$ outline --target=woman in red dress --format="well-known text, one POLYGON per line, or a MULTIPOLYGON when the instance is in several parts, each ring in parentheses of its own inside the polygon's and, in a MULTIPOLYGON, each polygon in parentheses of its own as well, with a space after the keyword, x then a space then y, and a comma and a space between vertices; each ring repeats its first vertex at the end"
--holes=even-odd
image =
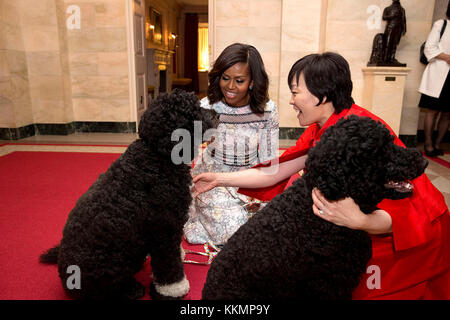
MULTIPOLYGON (((433 186, 425 174, 412 181, 414 188, 413 197, 400 200, 383 200, 378 206, 378 210, 366 215, 362 213, 356 203, 350 198, 334 201, 327 201, 316 188, 312 193, 314 214, 326 220, 339 225, 367 231, 372 237, 373 255, 368 265, 367 271, 353 295, 353 299, 450 299, 450 214, 442 194, 433 186)), ((367 117, 380 121, 396 136, 386 123, 365 109, 354 104, 351 94, 353 87, 348 63, 343 57, 335 53, 310 54, 295 63, 291 69, 288 80, 292 95, 290 103, 298 113, 297 117, 301 126, 309 126, 294 146, 285 151, 281 157, 246 170, 232 173, 204 173, 194 177, 196 195, 218 186, 230 186, 241 187, 240 192, 247 195, 267 202, 286 189, 304 168, 308 150, 315 145, 325 130, 336 123, 339 119, 352 115, 367 117)), ((397 136, 394 142, 398 145, 404 146, 397 136)))

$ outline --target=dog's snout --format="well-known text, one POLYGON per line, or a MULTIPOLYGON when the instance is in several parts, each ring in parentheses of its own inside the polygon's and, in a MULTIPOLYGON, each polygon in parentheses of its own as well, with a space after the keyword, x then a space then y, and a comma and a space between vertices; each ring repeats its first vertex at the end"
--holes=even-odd
POLYGON ((219 116, 217 112, 213 110, 205 110, 203 114, 203 118, 206 123, 209 129, 210 128, 217 128, 217 127, 219 123, 219 116))
POLYGON ((423 157, 422 156, 422 161, 421 168, 422 174, 428 166, 429 162, 428 160, 423 157))
POLYGON ((217 113, 215 113, 215 115, 213 117, 212 123, 214 128, 218 128, 217 127, 219 124, 219 117, 217 113))

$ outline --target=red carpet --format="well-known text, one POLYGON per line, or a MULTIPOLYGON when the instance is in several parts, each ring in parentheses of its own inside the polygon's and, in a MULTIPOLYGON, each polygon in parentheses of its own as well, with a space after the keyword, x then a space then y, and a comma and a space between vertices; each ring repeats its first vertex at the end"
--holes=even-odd
MULTIPOLYGON (((58 243, 61 238, 62 230, 68 215, 79 197, 84 193, 100 174, 106 170, 120 154, 45 152, 14 152, 0 158, 0 236, 0 299, 43 300, 69 299, 62 288, 56 265, 43 265, 38 262, 38 257, 42 252, 58 243)), ((192 288, 185 298, 195 300, 200 298, 208 267, 201 265, 185 264, 185 272, 192 288)), ((149 299, 148 288, 150 283, 151 267, 148 259, 142 270, 136 275, 137 279, 147 287, 147 293, 144 299, 149 299)), ((191 246, 184 242, 183 247, 202 252, 203 246, 191 246)), ((189 259, 199 261, 203 257, 188 255, 189 259)))

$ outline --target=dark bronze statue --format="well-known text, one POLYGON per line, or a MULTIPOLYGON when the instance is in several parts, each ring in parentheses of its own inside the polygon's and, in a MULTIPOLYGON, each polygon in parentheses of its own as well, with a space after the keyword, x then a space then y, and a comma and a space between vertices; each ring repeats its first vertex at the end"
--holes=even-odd
POLYGON ((401 38, 406 32, 406 16, 404 8, 400 5, 400 0, 393 0, 393 4, 383 10, 383 20, 387 21, 385 31, 384 33, 379 33, 374 37, 372 52, 368 66, 396 66, 403 67, 407 65, 399 62, 395 58, 396 50, 401 38))

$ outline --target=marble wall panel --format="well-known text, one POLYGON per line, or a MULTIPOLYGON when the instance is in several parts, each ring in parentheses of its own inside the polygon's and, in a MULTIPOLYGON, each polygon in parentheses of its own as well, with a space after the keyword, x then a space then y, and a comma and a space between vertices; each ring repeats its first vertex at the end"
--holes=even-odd
POLYGON ((217 44, 216 53, 217 58, 224 48, 231 44, 238 42, 254 45, 260 53, 267 52, 279 52, 280 44, 279 40, 280 36, 280 27, 269 27, 264 29, 257 27, 247 27, 244 33, 240 27, 216 27, 216 33, 215 35, 217 44))
POLYGON ((27 69, 27 65, 26 54, 24 51, 8 50, 4 51, 9 73, 13 74, 26 78, 28 73, 27 69))
POLYGON ((72 100, 72 87, 71 78, 69 73, 65 73, 62 77, 63 81, 64 99, 65 108, 66 112, 66 119, 69 123, 70 122, 74 121, 73 109, 72 100))
POLYGON ((45 75, 39 74, 37 75, 29 75, 30 97, 31 97, 33 118, 35 123, 66 123, 65 95, 63 77, 60 75, 45 75))
POLYGON ((36 100, 64 100, 64 93, 63 86, 62 77, 58 75, 29 75, 30 93, 33 101, 36 100))
POLYGON ((8 78, 3 78, 0 84, 1 96, 11 100, 16 100, 21 98, 24 94, 28 93, 28 79, 20 75, 11 74, 8 78))
POLYGON ((84 75, 98 75, 98 54, 94 52, 92 53, 87 53, 69 52, 69 67, 71 76, 84 75))
POLYGON ((59 53, 55 51, 56 52, 50 52, 40 51, 36 52, 31 51, 27 52, 28 75, 62 75, 61 64, 61 58, 59 53))
POLYGON ((28 92, 28 84, 26 62, 26 57, 25 55, 19 16, 20 12, 16 2, 10 1, 1 1, 0 4, 0 128, 15 128, 17 124, 27 121, 27 119, 18 119, 17 112, 19 108, 30 108, 30 98, 26 99, 28 92))
POLYGON ((263 60, 266 71, 269 77, 279 77, 280 71, 280 52, 279 50, 277 51, 266 51, 260 52, 261 56, 263 60))
POLYGON ((66 6, 72 4, 77 4, 82 12, 81 29, 77 30, 67 30, 68 58, 70 73, 70 79, 73 103, 73 116, 75 121, 89 121, 90 117, 94 121, 129 121, 130 108, 129 104, 122 103, 123 99, 128 99, 129 94, 128 73, 128 60, 126 26, 126 17, 125 2, 118 0, 107 1, 103 0, 84 0, 82 1, 65 1, 66 6), (103 99, 107 99, 116 106, 116 111, 112 113, 116 116, 111 116, 106 112, 101 111, 104 109, 100 103, 103 99), (119 111, 120 107, 125 109, 119 111))
MULTIPOLYGON (((327 21, 362 21, 366 21, 368 16, 367 12, 367 8, 371 5, 382 6, 382 1, 378 0, 360 0, 356 1, 352 0, 328 0, 327 21)), ((393 2, 391 0, 390 3, 386 5, 389 5, 393 2)))
POLYGON ((17 4, 19 11, 20 15, 20 19, 23 25, 44 26, 57 26, 56 7, 56 0, 15 0, 17 4))
POLYGON ((320 27, 318 23, 310 25, 283 25, 282 32, 282 51, 297 52, 302 52, 306 51, 313 52, 317 52, 319 43, 318 35, 320 31, 320 27))
POLYGON ((58 29, 56 26, 52 26, 28 25, 26 24, 22 26, 22 30, 24 45, 24 50, 29 52, 30 51, 59 51, 59 42, 58 29))
MULTIPOLYGON (((402 134, 415 136, 417 133, 419 121, 420 111, 416 106, 415 108, 405 107, 402 110, 402 115, 400 127, 400 132, 402 132, 402 134)), ((404 96, 407 97, 407 95, 404 96)))
POLYGON ((98 52, 97 55, 97 71, 99 75, 128 75, 128 56, 127 52, 98 52))
MULTIPOLYGON (((14 106, 13 102, 9 99, 3 96, 0 96, 0 128, 11 128, 15 127, 15 115, 14 106)), ((0 87, 2 82, 1 77, 0 79, 0 87)))
POLYGON ((271 27, 281 27, 281 17, 282 1, 278 0, 248 0, 249 8, 249 12, 252 13, 248 15, 248 25, 251 27, 258 26, 262 28, 271 27))
POLYGON ((250 10, 250 1, 230 0, 222 1, 224 0, 217 0, 215 8, 216 12, 215 27, 240 27, 242 28, 249 27, 249 16, 253 14, 250 10))
POLYGON ((3 23, 15 25, 19 23, 20 21, 20 9, 18 6, 18 1, 11 1, 4 0, 0 1, 0 21, 5 22, 3 23))
POLYGON ((95 23, 96 27, 108 27, 121 26, 126 27, 126 18, 125 1, 106 1, 104 2, 100 2, 95 4, 94 8, 95 16, 95 23))
POLYGON ((7 57, 7 50, 0 50, 0 78, 9 78, 10 74, 7 57))
POLYGON ((321 20, 316 18, 318 17, 320 18, 320 14, 322 3, 322 1, 300 0, 282 0, 282 25, 297 25, 302 24, 306 25, 312 22, 315 23, 319 23, 321 20))
POLYGON ((319 49, 319 43, 321 28, 321 19, 322 1, 292 0, 282 1, 281 43, 278 99, 278 104, 280 119, 280 127, 298 127, 299 125, 295 113, 289 103, 291 95, 287 80, 288 74, 293 64, 299 59, 308 54, 317 52, 319 49))
POLYGON ((128 76, 111 76, 72 76, 72 88, 73 98, 82 98, 99 99, 107 98, 124 99, 128 98, 128 76))
POLYGON ((101 111, 102 121, 130 121, 130 106, 129 99, 102 99, 100 103, 101 105, 101 111))
MULTIPOLYGON (((20 95, 15 98, 12 102, 14 104, 15 122, 15 127, 21 127, 26 126, 34 122, 34 115, 32 106, 32 102, 30 94, 28 87, 23 87, 20 95)), ((29 83, 25 81, 23 82, 26 86, 29 83)))
POLYGON ((126 29, 123 27, 116 27, 112 28, 101 28, 89 29, 71 30, 68 33, 68 43, 70 52, 118 52, 127 50, 127 44, 126 29))
POLYGON ((56 100, 38 99, 33 99, 33 107, 34 123, 67 123, 66 118, 66 112, 64 103, 63 99, 56 100))
POLYGON ((2 26, 3 33, 2 31, 1 35, 0 44, 2 48, 10 50, 21 51, 25 50, 23 37, 22 36, 22 30, 20 26, 6 23, 2 26))
POLYGON ((102 119, 101 114, 102 116, 102 110, 101 103, 102 99, 95 99, 80 97, 74 97, 72 101, 73 105, 73 109, 74 117, 77 121, 101 121, 102 119))

